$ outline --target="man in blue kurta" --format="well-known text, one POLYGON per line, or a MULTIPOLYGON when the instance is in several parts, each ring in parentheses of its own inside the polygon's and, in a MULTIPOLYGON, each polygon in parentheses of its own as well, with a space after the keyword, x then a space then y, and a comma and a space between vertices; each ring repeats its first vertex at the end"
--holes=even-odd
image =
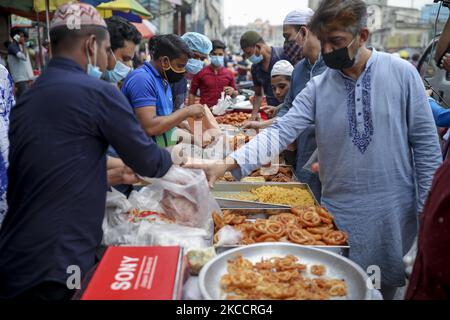
POLYGON ((233 154, 223 162, 200 164, 191 166, 205 169, 212 183, 227 170, 232 170, 236 176, 247 175, 260 166, 269 162, 275 154, 282 151, 291 143, 311 124, 315 124, 320 166, 320 176, 323 188, 322 204, 334 214, 338 227, 349 234, 350 258, 366 269, 371 266, 378 266, 381 271, 381 289, 386 299, 393 298, 397 288, 405 285, 405 276, 402 258, 409 251, 417 234, 418 217, 422 210, 435 173, 442 161, 437 132, 427 100, 424 86, 417 72, 409 62, 366 48, 365 44, 369 36, 367 25, 367 7, 362 0, 328 0, 322 2, 311 22, 311 29, 321 40, 323 58, 330 69, 310 81, 305 89, 296 98, 290 111, 271 127, 265 130, 244 147, 233 154))
POLYGON ((92 269, 96 260, 96 250, 102 241, 102 228, 107 188, 107 168, 106 153, 108 145, 112 145, 124 162, 136 172, 144 176, 163 177, 172 165, 171 156, 148 138, 133 114, 131 106, 117 88, 99 79, 102 71, 106 70, 110 42, 106 25, 93 6, 84 4, 63 5, 55 14, 51 29, 51 39, 54 56, 46 71, 24 95, 11 113, 8 202, 9 210, 0 231, 0 298, 13 298, 31 300, 56 300, 69 299, 73 291, 66 284, 74 270, 79 270, 80 281, 92 269), (79 28, 69 28, 76 19, 80 22, 79 28))

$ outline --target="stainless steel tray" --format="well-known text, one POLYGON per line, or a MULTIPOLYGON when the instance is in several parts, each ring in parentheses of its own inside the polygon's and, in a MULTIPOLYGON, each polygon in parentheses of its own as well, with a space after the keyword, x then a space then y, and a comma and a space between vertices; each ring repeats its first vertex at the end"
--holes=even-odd
MULTIPOLYGON (((242 210, 242 212, 236 212, 238 213, 247 216, 247 220, 252 221, 259 219, 268 219, 270 216, 285 213, 288 211, 285 209, 275 209, 269 210, 253 209, 251 210, 242 210)), ((350 245, 334 246, 318 246, 312 245, 307 247, 317 248, 335 253, 345 257, 349 256, 350 245)), ((220 253, 231 250, 237 248, 247 247, 249 245, 224 245, 222 246, 217 246, 216 249, 217 252, 220 253)), ((335 224, 336 231, 338 229, 335 224)))
POLYGON ((265 186, 276 186, 284 188, 300 188, 308 191, 311 196, 314 200, 315 204, 320 205, 308 185, 296 182, 286 183, 276 183, 268 182, 262 183, 238 182, 236 183, 217 183, 214 190, 212 191, 213 195, 222 209, 289 209, 290 206, 275 204, 267 204, 259 202, 249 201, 243 201, 225 198, 226 194, 238 194, 241 192, 249 192, 253 189, 265 186))
POLYGON ((346 280, 348 288, 348 294, 345 300, 368 300, 372 299, 373 295, 372 291, 366 285, 368 277, 358 265, 351 261, 337 254, 327 251, 315 248, 299 246, 293 244, 271 243, 263 243, 235 249, 221 254, 207 264, 201 271, 199 279, 200 289, 205 300, 221 300, 225 299, 225 294, 221 291, 220 281, 221 277, 227 273, 227 261, 239 254, 254 263, 259 261, 263 258, 282 257, 289 255, 293 255, 299 258, 301 263, 312 265, 318 264, 327 266, 327 277, 346 280))

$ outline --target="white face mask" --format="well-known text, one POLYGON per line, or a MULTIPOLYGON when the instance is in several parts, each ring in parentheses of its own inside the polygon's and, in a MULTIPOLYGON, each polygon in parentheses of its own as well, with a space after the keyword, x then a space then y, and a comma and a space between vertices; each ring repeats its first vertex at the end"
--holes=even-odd
POLYGON ((120 61, 116 58, 113 52, 111 52, 116 62, 115 67, 113 70, 107 70, 103 75, 103 79, 107 81, 108 82, 116 84, 125 79, 132 70, 132 68, 126 65, 120 61))
POLYGON ((88 58, 87 74, 97 79, 100 79, 102 75, 102 73, 97 65, 97 42, 95 42, 94 45, 94 65, 91 64, 91 61, 88 50, 86 48, 87 60, 88 58))

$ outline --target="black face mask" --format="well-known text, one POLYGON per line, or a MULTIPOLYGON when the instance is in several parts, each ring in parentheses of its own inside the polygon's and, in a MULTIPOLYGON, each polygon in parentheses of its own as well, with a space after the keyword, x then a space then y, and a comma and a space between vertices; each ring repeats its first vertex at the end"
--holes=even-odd
POLYGON ((185 77, 185 73, 178 73, 174 71, 171 69, 167 70, 165 72, 167 80, 170 83, 175 83, 179 82, 185 77))
POLYGON ((350 58, 348 50, 355 40, 353 40, 350 44, 349 46, 339 49, 338 49, 326 54, 322 53, 323 58, 325 63, 329 68, 339 70, 347 69, 352 67, 355 63, 356 56, 352 59, 350 58))
POLYGON ((169 59, 169 68, 165 69, 163 68, 166 79, 169 83, 177 83, 181 81, 185 76, 186 72, 185 70, 182 72, 176 72, 171 65, 169 59))

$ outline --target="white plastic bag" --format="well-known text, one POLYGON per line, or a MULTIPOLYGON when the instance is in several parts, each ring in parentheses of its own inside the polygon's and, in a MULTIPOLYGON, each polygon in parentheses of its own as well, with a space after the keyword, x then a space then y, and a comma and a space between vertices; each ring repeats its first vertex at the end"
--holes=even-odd
POLYGON ((212 195, 204 171, 198 170, 185 169, 174 165, 167 175, 148 188, 155 190, 162 190, 162 196, 160 202, 161 207, 168 218, 173 218, 178 224, 194 228, 200 228, 209 231, 213 229, 212 212, 220 212, 220 208, 217 202, 212 195))
POLYGON ((226 93, 222 92, 221 97, 221 99, 219 99, 218 104, 212 108, 212 113, 216 116, 221 116, 225 114, 227 110, 233 107, 233 102, 231 98, 232 97, 226 96, 225 98, 225 94, 226 93))
POLYGON ((189 248, 193 247, 198 248, 206 248, 210 247, 212 242, 207 231, 199 228, 192 228, 175 224, 155 223, 151 223, 144 221, 139 224, 139 227, 132 245, 137 246, 169 246, 178 245, 184 248, 189 248))
POLYGON ((112 191, 107 193, 106 210, 105 217, 109 226, 116 226, 121 224, 126 221, 126 217, 127 216, 123 215, 133 208, 131 204, 128 200, 125 195, 113 188, 112 187, 112 191))
POLYGON ((241 232, 228 225, 218 231, 217 236, 218 236, 218 240, 216 244, 216 246, 223 246, 227 245, 231 246, 234 245, 238 245, 242 240, 243 236, 241 232))

